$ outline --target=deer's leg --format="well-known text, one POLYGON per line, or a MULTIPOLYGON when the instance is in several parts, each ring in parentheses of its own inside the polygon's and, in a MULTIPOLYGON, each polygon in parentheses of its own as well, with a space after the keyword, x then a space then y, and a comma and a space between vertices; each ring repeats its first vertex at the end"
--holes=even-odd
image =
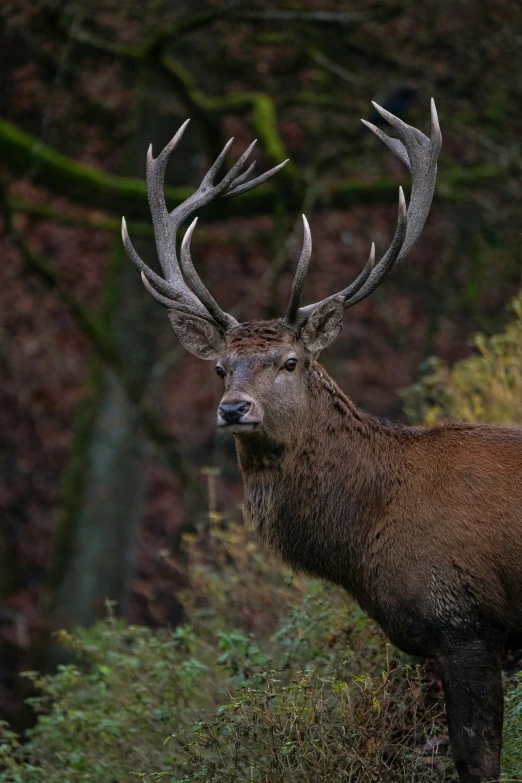
POLYGON ((499 648, 493 649, 481 640, 474 640, 459 646, 440 658, 448 718, 449 733, 453 755, 461 783, 481 783, 499 780, 504 706, 499 648))

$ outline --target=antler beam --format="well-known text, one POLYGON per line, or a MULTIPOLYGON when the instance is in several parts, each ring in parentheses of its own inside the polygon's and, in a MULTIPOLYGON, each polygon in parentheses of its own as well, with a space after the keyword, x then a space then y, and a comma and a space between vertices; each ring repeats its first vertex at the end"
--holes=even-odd
MULTIPOLYGON (((304 265, 302 258, 299 263, 292 288, 290 305, 285 320, 289 325, 301 326, 316 309, 328 301, 340 295, 344 297, 344 307, 348 308, 365 298, 376 289, 405 257, 418 238, 426 221, 433 197, 437 170, 437 162, 441 147, 442 139, 435 104, 432 98, 431 103, 431 138, 427 138, 421 131, 408 125, 375 103, 374 107, 390 124, 396 131, 399 139, 392 138, 367 121, 362 120, 410 170, 412 177, 412 189, 409 207, 407 209, 402 187, 399 191, 399 207, 397 227, 391 244, 387 251, 375 267, 373 245, 367 265, 355 281, 339 293, 326 298, 320 302, 300 308, 296 305, 300 298, 309 258, 304 265)), ((307 229, 305 226, 305 246, 308 241, 307 229)))

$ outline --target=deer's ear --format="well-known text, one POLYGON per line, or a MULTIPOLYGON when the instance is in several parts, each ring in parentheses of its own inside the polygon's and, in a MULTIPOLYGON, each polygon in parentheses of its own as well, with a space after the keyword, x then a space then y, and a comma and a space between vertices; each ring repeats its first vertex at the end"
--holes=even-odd
POLYGON ((341 295, 324 303, 314 310, 302 329, 300 335, 307 350, 316 358, 319 353, 336 339, 340 333, 343 325, 344 307, 344 299, 341 295))
POLYGON ((223 335, 218 327, 201 318, 174 310, 168 310, 168 317, 173 330, 183 347, 198 358, 209 360, 215 360, 222 354, 225 348, 225 343, 223 335))

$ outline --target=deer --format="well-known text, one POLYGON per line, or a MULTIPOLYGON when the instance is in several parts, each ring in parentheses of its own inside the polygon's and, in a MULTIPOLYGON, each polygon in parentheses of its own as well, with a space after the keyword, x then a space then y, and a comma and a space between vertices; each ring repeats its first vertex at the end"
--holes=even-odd
POLYGON ((374 104, 398 136, 393 138, 367 121, 362 121, 408 169, 412 177, 409 206, 400 188, 397 223, 393 239, 377 264, 374 243, 365 267, 350 285, 321 301, 301 306, 302 292, 312 252, 311 228, 303 215, 304 239, 286 313, 282 318, 244 322, 223 311, 203 283, 192 262, 190 246, 197 216, 186 231, 177 257, 176 232, 184 220, 212 200, 240 195, 271 178, 287 161, 250 180, 253 164, 245 168, 255 141, 217 184, 215 179, 233 140, 229 141, 196 190, 187 200, 169 212, 164 199, 164 176, 169 158, 186 128, 188 120, 156 159, 148 152, 146 178, 148 196, 162 276, 145 264, 134 249, 123 218, 122 241, 148 292, 166 308, 171 327, 182 346, 196 357, 212 362, 225 387, 217 413, 217 430, 233 434, 244 485, 244 511, 263 541, 292 568, 339 585, 353 597, 399 649, 410 655, 437 659, 441 671, 452 754, 461 783, 481 783, 499 780, 503 722, 502 651, 522 647, 522 431, 498 426, 449 422, 428 426, 409 426, 384 421, 357 407, 317 361, 319 356, 341 333, 344 311, 370 295, 406 257, 421 233, 432 204, 442 138, 435 104, 432 98, 430 137, 374 104))

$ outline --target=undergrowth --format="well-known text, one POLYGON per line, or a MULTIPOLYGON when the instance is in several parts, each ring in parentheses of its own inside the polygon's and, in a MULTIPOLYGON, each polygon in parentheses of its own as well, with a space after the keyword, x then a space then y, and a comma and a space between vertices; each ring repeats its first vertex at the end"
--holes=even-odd
POLYGON ((27 673, 40 694, 30 701, 39 718, 23 742, 4 726, 0 757, 0 783, 118 783, 140 779, 147 781, 230 783, 285 783, 331 781, 414 781, 429 783, 442 780, 446 761, 436 755, 441 703, 426 697, 422 674, 389 646, 377 627, 337 588, 293 576, 263 552, 247 525, 212 513, 208 526, 185 541, 190 583, 183 598, 188 622, 179 628, 157 632, 129 625, 111 615, 93 627, 59 635, 76 660, 51 676, 27 673))
POLYGON ((486 336, 480 333, 475 335, 472 342, 474 352, 471 357, 458 361, 451 369, 437 357, 432 357, 427 364, 427 371, 421 378, 402 393, 405 412, 412 423, 425 422, 431 424, 444 419, 453 419, 475 423, 486 423, 517 426, 522 424, 522 293, 511 302, 508 311, 512 315, 503 332, 492 336, 486 336))

